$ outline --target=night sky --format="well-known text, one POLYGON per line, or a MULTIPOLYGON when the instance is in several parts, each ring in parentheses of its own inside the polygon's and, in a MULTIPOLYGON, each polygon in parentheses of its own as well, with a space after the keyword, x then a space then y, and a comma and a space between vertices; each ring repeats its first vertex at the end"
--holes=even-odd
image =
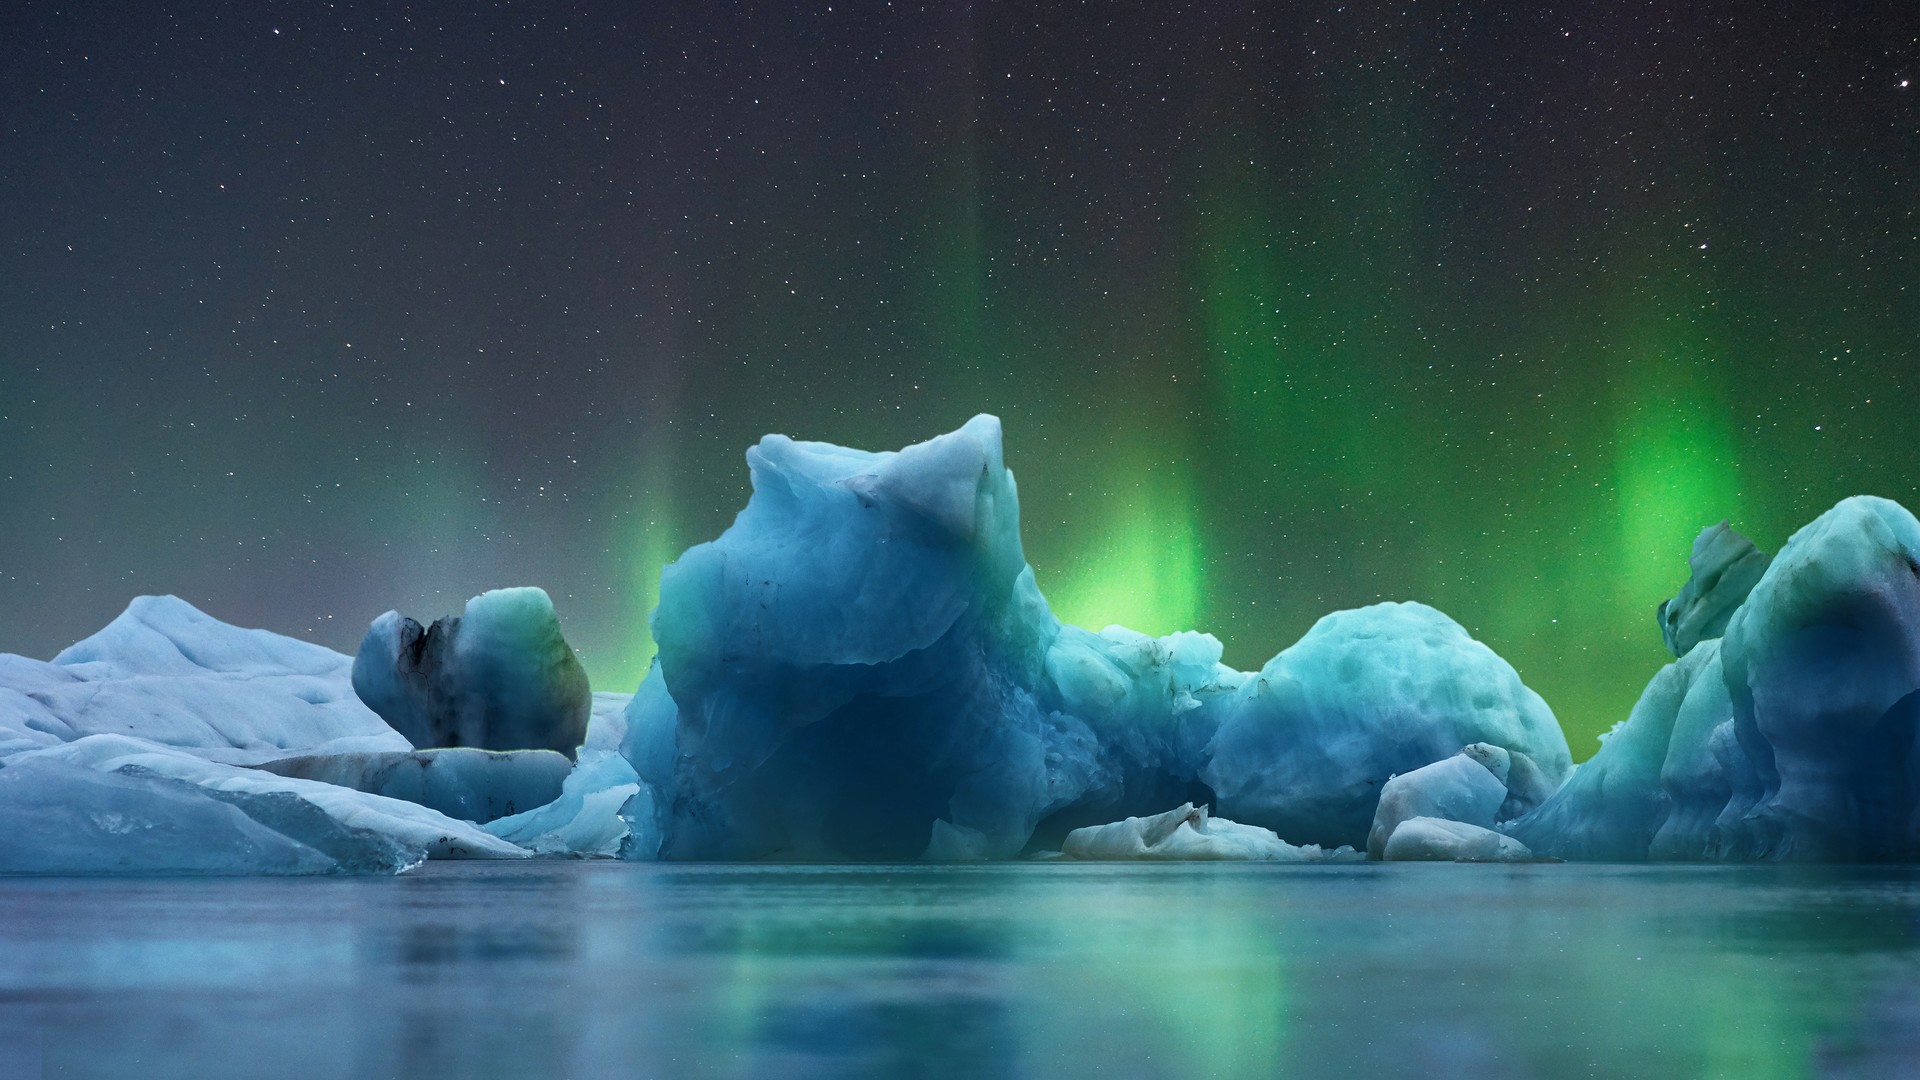
POLYGON ((1264 4, 495 4, 476 11, 385 4, 13 3, 0 14, 0 649, 44 658, 108 621, 137 593, 175 592, 219 617, 353 650, 368 620, 388 608, 431 619, 487 587, 536 583, 550 591, 598 689, 631 690, 652 651, 644 623, 663 561, 722 530, 747 497, 743 450, 764 432, 891 449, 996 412, 1021 489, 1027 552, 1056 611, 1072 622, 1212 631, 1236 666, 1256 667, 1327 611, 1392 598, 1435 603, 1504 655, 1551 703, 1583 758, 1664 660, 1653 608, 1681 584, 1692 534, 1725 517, 1767 549, 1844 495, 1870 493, 1920 503, 1920 4, 1264 4))

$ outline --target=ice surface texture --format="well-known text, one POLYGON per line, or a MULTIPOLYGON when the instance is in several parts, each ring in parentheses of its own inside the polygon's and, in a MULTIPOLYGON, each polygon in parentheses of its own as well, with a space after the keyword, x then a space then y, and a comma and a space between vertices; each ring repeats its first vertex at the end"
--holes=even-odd
POLYGON ((461 820, 487 822, 548 804, 558 798, 573 765, 566 757, 549 750, 499 752, 462 748, 402 752, 303 755, 264 762, 254 767, 277 775, 309 779, 420 804, 461 820))
POLYGON ((653 624, 659 663, 629 705, 622 750, 652 795, 650 829, 664 858, 941 859, 1012 857, 1030 846, 1055 847, 1072 828, 1152 814, 1183 802, 1216 802, 1222 813, 1295 843, 1363 846, 1382 783, 1481 741, 1524 753, 1553 785, 1569 767, 1565 741, 1549 710, 1501 659, 1441 613, 1419 604, 1385 604, 1326 617, 1299 643, 1250 676, 1223 666, 1219 641, 1192 631, 1156 638, 1115 627, 1098 632, 1060 624, 1041 597, 1020 547, 1016 485, 1002 461, 1000 422, 980 415, 955 432, 895 453, 868 453, 771 435, 747 453, 754 494, 734 523, 718 540, 692 548, 665 571, 653 624))
POLYGON ((1857 497, 1845 500, 1792 536, 1726 623, 1724 638, 1702 642, 1654 678, 1631 714, 1551 800, 1513 824, 1512 833, 1538 851, 1570 858, 1901 860, 1920 859, 1915 726, 1920 720, 1920 523, 1901 506, 1881 498, 1857 497))
POLYGON ((1067 834, 1060 853, 1066 858, 1087 860, 1228 861, 1324 862, 1352 860, 1360 857, 1351 847, 1326 851, 1314 845, 1298 846, 1286 843, 1271 831, 1209 816, 1207 808, 1188 804, 1152 817, 1130 817, 1118 822, 1081 828, 1067 834))
MULTIPOLYGON (((242 766, 294 761, 356 785, 370 781, 369 763, 412 757, 405 741, 353 695, 345 655, 278 635, 226 625, 171 597, 140 597, 109 626, 47 663, 0 655, 0 822, 0 872, 307 873, 396 873, 427 857, 523 858, 528 853, 472 825, 412 802, 242 766)), ((478 804, 492 801, 495 769, 455 766, 445 781, 422 784, 421 797, 459 787, 478 804)), ((557 794, 565 760, 548 754, 559 766, 544 789, 530 775, 513 778, 527 800, 557 794)))
POLYGON ((542 589, 527 587, 489 591, 469 600, 462 616, 439 619, 428 629, 392 610, 382 615, 370 626, 351 669, 356 694, 419 748, 468 747, 500 751, 546 748, 571 757, 583 740, 591 709, 591 694, 586 674, 562 635, 550 598, 542 589))
POLYGON ((172 596, 143 596, 99 632, 61 652, 51 663, 0 653, 0 753, 66 742, 91 734, 130 734, 211 760, 247 764, 300 753, 405 751, 408 743, 355 697, 347 679, 352 660, 331 650, 264 631, 230 627, 172 596))

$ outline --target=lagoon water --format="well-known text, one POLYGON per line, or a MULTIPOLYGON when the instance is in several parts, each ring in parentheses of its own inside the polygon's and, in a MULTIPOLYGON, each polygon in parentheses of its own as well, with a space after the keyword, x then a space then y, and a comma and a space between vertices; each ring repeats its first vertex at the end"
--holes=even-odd
POLYGON ((1920 1075, 1920 870, 1907 868, 1402 864, 1337 866, 1048 864, 960 866, 741 866, 539 862, 430 864, 397 879, 0 879, 0 1077, 874 1077, 1667 1076, 1744 1078, 1920 1075))

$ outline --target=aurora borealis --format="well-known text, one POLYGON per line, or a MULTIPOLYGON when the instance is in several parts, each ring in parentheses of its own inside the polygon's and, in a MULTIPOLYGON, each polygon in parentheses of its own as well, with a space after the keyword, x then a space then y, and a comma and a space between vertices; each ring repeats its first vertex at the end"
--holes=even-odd
POLYGON ((225 620, 299 634, 349 652, 379 612, 449 613, 482 588, 544 585, 598 689, 631 690, 651 652, 644 625, 661 563, 721 530, 746 499, 742 450, 769 430, 878 450, 921 440, 985 410, 1002 416, 1039 584, 1068 621, 1214 632, 1237 667, 1255 667, 1330 610, 1393 598, 1436 604, 1504 655, 1553 707, 1583 758, 1664 660, 1653 609, 1682 583, 1692 535, 1724 517, 1766 549, 1845 495, 1920 501, 1920 11, 1909 5, 1380 4, 1198 5, 849 4, 496 5, 478 14, 452 7, 13 3, 0 19, 0 649, 44 657, 106 622, 137 592, 174 592, 225 620))

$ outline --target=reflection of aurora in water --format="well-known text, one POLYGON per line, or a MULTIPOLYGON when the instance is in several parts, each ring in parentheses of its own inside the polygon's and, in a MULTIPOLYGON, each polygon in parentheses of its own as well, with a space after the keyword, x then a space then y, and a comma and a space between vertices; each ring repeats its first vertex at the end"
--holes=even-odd
POLYGON ((284 1076, 988 1076, 1561 1075, 1789 1077, 1911 1060, 1915 1037, 1902 1019, 1920 1011, 1920 871, 1686 866, 1153 866, 1009 864, 960 868, 546 864, 432 864, 405 878, 330 881, 16 881, 0 884, 0 1067, 24 1053, 42 1055, 48 1075, 138 1072, 143 1075, 253 1075, 263 1059, 284 1076))

